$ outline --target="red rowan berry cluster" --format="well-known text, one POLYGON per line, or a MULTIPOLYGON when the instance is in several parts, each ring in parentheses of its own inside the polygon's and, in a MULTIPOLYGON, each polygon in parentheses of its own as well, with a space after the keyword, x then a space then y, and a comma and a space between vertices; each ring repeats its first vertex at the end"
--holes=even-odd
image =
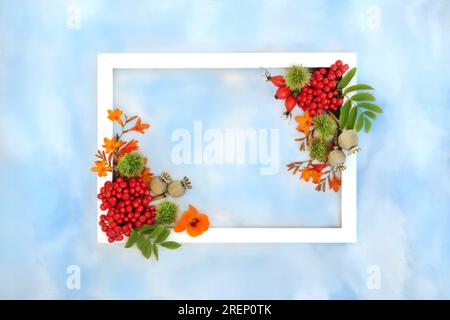
POLYGON ((119 241, 123 240, 124 235, 129 237, 134 228, 138 228, 145 224, 153 224, 155 213, 155 206, 149 206, 152 199, 148 186, 140 177, 136 178, 126 179, 119 177, 113 182, 107 180, 97 196, 101 201, 100 209, 108 213, 101 215, 99 224, 107 236, 109 242, 119 241))
POLYGON ((343 65, 342 61, 338 60, 327 69, 323 68, 316 70, 312 73, 311 81, 306 86, 301 89, 300 93, 297 97, 297 104, 305 111, 309 111, 310 115, 313 116, 320 114, 325 110, 330 110, 337 111, 343 102, 340 91, 337 89, 337 85, 345 72, 349 68, 348 64, 343 65))

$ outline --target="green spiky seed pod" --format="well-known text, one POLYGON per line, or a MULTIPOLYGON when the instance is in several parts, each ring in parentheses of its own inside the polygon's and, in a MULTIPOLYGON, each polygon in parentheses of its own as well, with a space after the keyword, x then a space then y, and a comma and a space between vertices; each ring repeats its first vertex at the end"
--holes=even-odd
POLYGON ((318 138, 314 138, 311 143, 309 147, 310 149, 310 158, 317 161, 321 162, 325 161, 327 157, 328 149, 327 142, 322 139, 318 138))
POLYGON ((166 225, 170 225, 176 221, 178 212, 178 206, 174 203, 170 201, 166 201, 159 203, 156 207, 155 214, 156 222, 160 224, 166 225))
POLYGON ((120 175, 128 178, 135 177, 142 173, 145 167, 145 159, 143 155, 136 151, 127 154, 122 157, 118 162, 117 169, 120 175))
POLYGON ((315 130, 315 132, 319 138, 324 139, 322 140, 328 141, 332 140, 335 136, 337 131, 337 125, 333 118, 329 115, 325 114, 320 114, 322 115, 315 116, 313 122, 315 130))
POLYGON ((287 69, 287 71, 285 75, 285 81, 287 86, 292 90, 299 90, 303 87, 308 83, 309 83, 311 76, 310 72, 305 68, 299 65, 295 65, 287 69))

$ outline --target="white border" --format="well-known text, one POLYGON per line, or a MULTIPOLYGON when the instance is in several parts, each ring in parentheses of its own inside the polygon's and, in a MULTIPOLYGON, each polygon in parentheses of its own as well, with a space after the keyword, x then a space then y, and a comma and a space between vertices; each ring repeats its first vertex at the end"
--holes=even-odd
MULTIPOLYGON (((97 58, 97 88, 98 92, 97 103, 97 140, 98 148, 101 149, 103 144, 103 137, 111 136, 113 132, 113 123, 107 119, 107 110, 113 108, 113 70, 118 69, 235 69, 281 68, 288 67, 294 64, 301 64, 307 67, 324 67, 332 64, 339 59, 349 64, 350 68, 356 67, 357 58, 355 53, 340 52, 320 53, 293 53, 172 53, 150 54, 99 54, 97 58)), ((190 237, 184 233, 173 233, 172 239, 179 242, 212 243, 354 243, 357 239, 357 213, 356 209, 357 165, 356 155, 352 155, 345 160, 347 168, 342 174, 341 201, 341 225, 337 227, 285 228, 211 228, 199 237, 190 237)), ((102 212, 99 208, 100 202, 98 199, 97 208, 97 243, 107 243, 106 237, 98 225, 99 217, 102 212)), ((106 180, 111 180, 111 173, 107 177, 97 177, 97 193, 106 180)), ((356 75, 351 82, 356 83, 356 75)))

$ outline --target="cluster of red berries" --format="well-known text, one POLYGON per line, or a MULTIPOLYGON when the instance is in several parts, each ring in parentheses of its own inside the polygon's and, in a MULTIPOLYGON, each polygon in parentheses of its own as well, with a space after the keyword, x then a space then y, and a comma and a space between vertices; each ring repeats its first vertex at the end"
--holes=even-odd
POLYGON ((320 114, 325 110, 331 110, 336 111, 342 105, 343 101, 340 91, 337 89, 337 85, 342 76, 349 68, 348 64, 344 64, 339 59, 327 69, 323 68, 314 71, 310 81, 306 86, 301 89, 300 93, 297 97, 297 102, 302 109, 309 112, 311 116, 320 114))
POLYGON ((320 114, 325 110, 332 110, 336 111, 342 105, 343 101, 340 91, 336 88, 342 76, 349 68, 348 64, 344 64, 339 59, 329 68, 324 68, 316 69, 312 74, 310 81, 299 92, 291 90, 285 83, 284 77, 280 75, 274 76, 266 75, 268 80, 278 87, 274 98, 285 100, 286 115, 289 115, 295 106, 297 105, 305 111, 307 111, 313 116, 320 114))
POLYGON ((152 198, 147 184, 140 178, 125 179, 120 177, 113 182, 107 180, 97 196, 101 201, 100 209, 104 211, 107 210, 107 214, 100 215, 99 225, 106 234, 110 243, 123 240, 124 235, 129 237, 134 228, 138 228, 145 224, 153 224, 155 213, 155 207, 149 205, 152 198))

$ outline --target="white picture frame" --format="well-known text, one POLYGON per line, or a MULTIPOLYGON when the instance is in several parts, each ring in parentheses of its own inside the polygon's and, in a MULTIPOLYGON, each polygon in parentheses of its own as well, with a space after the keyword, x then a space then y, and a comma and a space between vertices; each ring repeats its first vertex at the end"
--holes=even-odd
MULTIPOLYGON (((97 58, 97 139, 98 149, 102 149, 103 137, 111 137, 113 133, 113 122, 107 119, 107 110, 113 108, 113 82, 114 70, 121 69, 233 69, 285 68, 295 64, 301 64, 306 67, 327 67, 339 59, 349 64, 350 68, 356 67, 357 61, 356 53, 342 52, 314 53, 290 52, 288 53, 147 53, 142 54, 116 53, 99 54, 97 58)), ((346 170, 342 173, 340 225, 335 227, 247 228, 211 228, 199 237, 191 237, 184 233, 172 233, 171 239, 184 243, 353 243, 357 241, 357 155, 352 155, 346 159, 346 170)), ((99 208, 100 200, 97 200, 97 243, 107 243, 106 236, 98 224, 99 216, 104 213, 99 208)), ((97 177, 97 193, 106 181, 113 179, 110 172, 106 177, 97 177)), ((356 83, 356 75, 351 82, 356 83)))

